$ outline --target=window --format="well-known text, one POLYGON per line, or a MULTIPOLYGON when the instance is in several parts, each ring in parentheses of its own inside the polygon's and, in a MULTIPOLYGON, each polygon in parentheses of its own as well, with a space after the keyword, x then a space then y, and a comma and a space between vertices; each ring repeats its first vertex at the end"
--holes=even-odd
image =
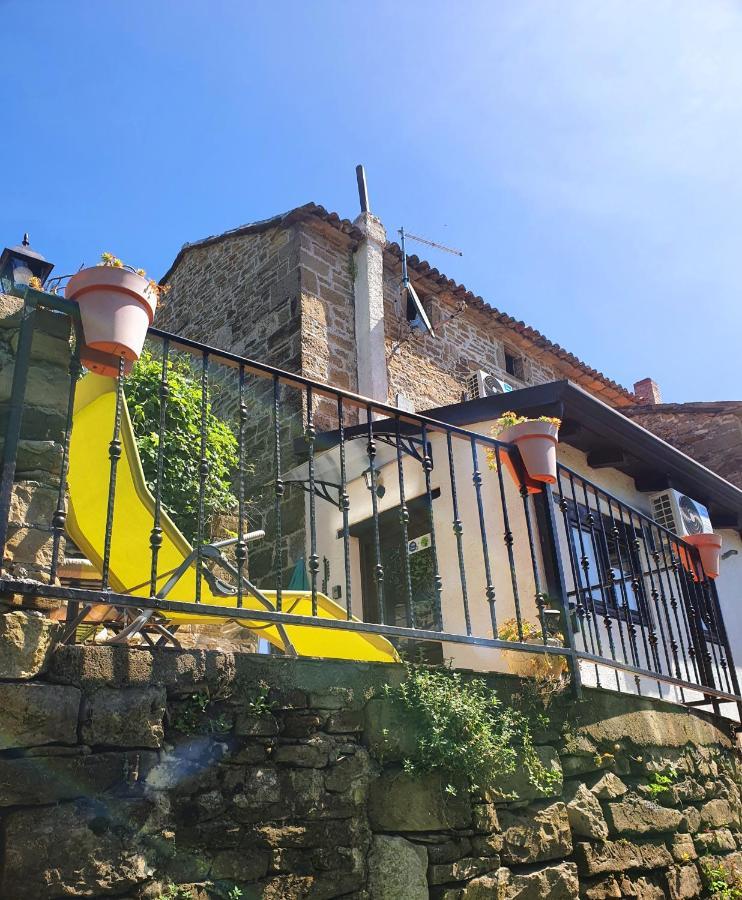
POLYGON ((524 370, 523 359, 515 354, 506 347, 504 351, 505 359, 505 369, 508 374, 520 380, 524 380, 524 370))
MULTIPOLYGON (((644 592, 643 565, 640 553, 634 543, 637 535, 635 527, 592 510, 568 500, 567 519, 570 527, 568 536, 571 558, 579 569, 575 574, 577 588, 598 614, 624 618, 628 616, 639 625, 646 622, 646 602, 644 592), (588 518, 589 514, 593 514, 593 526, 591 530, 588 518), (588 560, 587 573, 582 566, 582 560, 588 560), (614 524, 618 531, 618 536, 614 535, 614 524)), ((571 597, 577 596, 578 590, 569 591, 571 597)))

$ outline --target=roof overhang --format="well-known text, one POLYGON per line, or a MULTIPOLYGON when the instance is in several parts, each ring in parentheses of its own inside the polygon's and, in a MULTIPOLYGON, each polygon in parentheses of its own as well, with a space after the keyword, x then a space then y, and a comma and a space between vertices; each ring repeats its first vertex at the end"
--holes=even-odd
POLYGON ((596 469, 609 467, 619 470, 633 479, 638 490, 644 492, 658 491, 671 487, 691 496, 708 507, 715 528, 742 529, 742 491, 715 473, 570 381, 563 380, 425 411, 426 416, 463 427, 495 419, 508 409, 529 416, 551 415, 562 419, 559 440, 586 453, 588 465, 596 469))

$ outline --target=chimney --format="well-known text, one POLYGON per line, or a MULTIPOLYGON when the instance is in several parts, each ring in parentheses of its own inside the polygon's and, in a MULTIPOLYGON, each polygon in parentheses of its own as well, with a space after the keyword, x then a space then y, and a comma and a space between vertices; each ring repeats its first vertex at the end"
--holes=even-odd
POLYGON ((634 384, 634 392, 640 405, 652 406, 662 403, 660 389, 653 379, 648 377, 639 381, 634 384))
POLYGON ((355 276, 354 287, 358 393, 383 403, 388 402, 388 387, 384 319, 383 282, 383 254, 386 241, 386 233, 381 221, 370 212, 363 169, 359 165, 357 172, 359 187, 359 196, 362 211, 353 224, 365 234, 354 255, 355 276))

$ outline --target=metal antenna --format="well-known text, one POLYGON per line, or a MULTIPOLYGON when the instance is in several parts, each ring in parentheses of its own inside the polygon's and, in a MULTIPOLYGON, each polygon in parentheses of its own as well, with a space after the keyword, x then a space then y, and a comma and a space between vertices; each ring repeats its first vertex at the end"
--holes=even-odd
POLYGON ((435 334, 432 325, 418 296, 410 280, 408 270, 406 250, 406 239, 408 238, 454 255, 463 256, 462 251, 448 247, 439 243, 405 232, 404 227, 400 227, 399 231, 402 256, 402 287, 407 293, 407 320, 412 324, 419 321, 433 338, 435 334))

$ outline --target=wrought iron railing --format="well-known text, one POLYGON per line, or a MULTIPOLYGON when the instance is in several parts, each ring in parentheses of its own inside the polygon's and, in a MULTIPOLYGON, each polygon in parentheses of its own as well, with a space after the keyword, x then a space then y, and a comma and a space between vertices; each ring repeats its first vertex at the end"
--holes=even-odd
MULTIPOLYGON (((639 690, 698 705, 738 700, 739 687, 713 584, 705 577, 695 549, 584 477, 560 465, 556 488, 529 482, 516 449, 489 436, 412 413, 173 334, 151 328, 147 344, 159 363, 157 450, 149 481, 152 500, 147 539, 138 534, 141 577, 136 585, 122 584, 112 566, 112 548, 132 539, 127 522, 116 520, 116 500, 126 426, 126 376, 120 366, 107 446, 105 518, 98 536, 100 584, 59 583, 68 522, 68 478, 81 366, 72 353, 57 508, 47 525, 51 545, 48 577, 32 582, 6 575, 0 582, 1 591, 55 598, 67 606, 65 639, 74 641, 78 626, 102 604, 121 617, 107 622, 119 642, 138 630, 148 644, 178 639, 172 618, 205 614, 275 630, 286 652, 293 652, 291 626, 312 626, 337 634, 381 635, 408 653, 478 669, 513 667, 512 659, 564 661, 578 695, 582 679, 621 690, 639 690), (181 563, 163 570, 162 547, 172 523, 165 499, 168 436, 174 427, 168 383, 176 360, 185 360, 200 397, 200 426, 197 438, 198 485, 193 547, 183 550, 181 563), (232 536, 215 536, 204 505, 210 478, 206 422, 211 413, 230 424, 237 442, 232 536), (305 578, 304 608, 296 605, 305 578)), ((35 311, 40 305, 69 316, 80 333, 76 303, 28 289, 15 369, 0 488, 0 538, 5 548, 35 311)))

